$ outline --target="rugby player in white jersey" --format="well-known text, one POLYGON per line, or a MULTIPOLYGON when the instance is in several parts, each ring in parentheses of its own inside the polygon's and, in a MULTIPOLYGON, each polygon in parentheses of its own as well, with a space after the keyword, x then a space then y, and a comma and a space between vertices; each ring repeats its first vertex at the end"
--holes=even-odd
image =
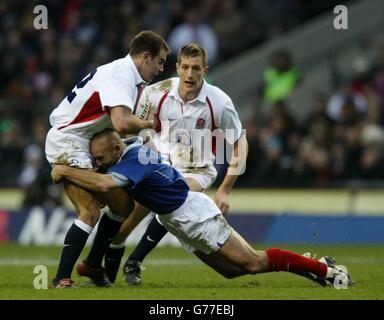
MULTIPOLYGON (((246 139, 242 132, 242 127, 239 117, 229 96, 217 87, 207 83, 204 78, 208 70, 208 60, 206 50, 200 46, 194 43, 186 45, 180 49, 176 66, 178 77, 168 79, 146 87, 139 101, 139 107, 143 109, 152 109, 155 116, 155 133, 153 139, 158 150, 169 158, 170 164, 182 173, 188 184, 191 191, 203 191, 211 186, 216 179, 217 173, 213 165, 215 154, 223 161, 224 153, 224 144, 219 142, 220 136, 212 142, 212 136, 216 136, 219 129, 223 133, 227 141, 232 147, 231 164, 223 181, 218 189, 214 200, 223 214, 227 214, 229 207, 228 196, 239 174, 244 173, 247 151, 246 139), (215 149, 215 141, 218 148, 215 149)), ((140 274, 140 266, 145 257, 168 232, 154 217, 138 245, 125 264, 124 269, 126 283, 136 285, 141 283, 140 274)), ((107 275, 110 281, 114 283, 124 251, 126 238, 142 219, 148 214, 149 210, 138 204, 132 213, 124 223, 115 239, 106 252, 105 259, 105 266, 107 275)))
MULTIPOLYGON (((46 142, 46 158, 51 165, 62 164, 83 169, 93 170, 93 160, 89 150, 89 142, 93 135, 107 128, 113 128, 121 134, 137 133, 146 128, 151 128, 154 120, 141 120, 133 115, 144 86, 162 71, 165 62, 170 50, 164 39, 153 31, 142 31, 133 38, 130 47, 130 52, 126 57, 98 67, 78 83, 68 95, 50 115, 51 128, 47 135, 46 142)), ((129 215, 133 207, 133 201, 119 197, 119 192, 109 192, 101 199, 97 198, 94 194, 67 181, 64 182, 65 191, 75 207, 78 217, 68 231, 65 238, 60 263, 51 287, 62 288, 72 287, 71 272, 89 236, 93 230, 100 217, 100 203, 106 203, 110 209, 105 213, 99 223, 100 232, 96 235, 94 251, 85 272, 91 275, 94 281, 103 285, 108 285, 108 281, 101 269, 90 267, 100 265, 105 249, 116 234, 125 218, 129 215)))

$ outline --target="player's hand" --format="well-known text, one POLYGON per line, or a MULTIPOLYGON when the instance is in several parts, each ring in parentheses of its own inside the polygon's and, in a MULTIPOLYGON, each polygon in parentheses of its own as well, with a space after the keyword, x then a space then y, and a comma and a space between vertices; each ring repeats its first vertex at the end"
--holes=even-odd
POLYGON ((228 212, 230 206, 229 203, 229 193, 221 190, 219 189, 216 194, 215 197, 214 201, 221 211, 223 215, 226 215, 228 212))
POLYGON ((63 167, 63 165, 55 165, 52 169, 51 173, 51 177, 54 183, 58 183, 63 179, 63 175, 61 173, 61 167, 63 167))

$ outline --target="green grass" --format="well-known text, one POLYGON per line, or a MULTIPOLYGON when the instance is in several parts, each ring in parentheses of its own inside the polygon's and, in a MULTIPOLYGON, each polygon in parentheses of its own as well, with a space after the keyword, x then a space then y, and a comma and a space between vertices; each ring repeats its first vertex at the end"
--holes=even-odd
MULTIPOLYGON (((192 254, 185 253, 181 248, 158 248, 152 252, 145 262, 147 270, 142 273, 143 283, 140 287, 127 287, 120 273, 115 287, 110 288, 90 288, 80 287, 74 290, 36 290, 33 286, 33 280, 36 275, 33 271, 35 265, 40 264, 47 265, 49 279, 53 278, 61 251, 60 247, 24 247, 16 245, 0 245, 0 299, 34 299, 64 299, 68 300, 93 299, 164 300, 183 299, 212 300, 250 300, 269 299, 280 300, 291 299, 332 300, 367 299, 371 300, 384 299, 384 246, 279 246, 287 249, 302 253, 308 251, 316 252, 319 256, 327 254, 335 257, 339 263, 347 266, 357 284, 345 290, 337 290, 332 287, 321 287, 301 277, 284 272, 263 274, 253 276, 249 275, 234 279, 227 280, 202 263, 192 254)), ((73 280, 77 283, 84 281, 74 273, 73 280)), ((266 245, 258 245, 254 248, 265 249, 266 245)), ((126 253, 130 253, 132 248, 127 248, 126 253)))

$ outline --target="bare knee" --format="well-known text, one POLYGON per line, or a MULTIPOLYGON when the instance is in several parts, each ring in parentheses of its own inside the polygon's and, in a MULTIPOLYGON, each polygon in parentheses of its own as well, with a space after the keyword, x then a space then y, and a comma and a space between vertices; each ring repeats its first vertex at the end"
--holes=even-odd
POLYGON ((79 219, 85 223, 93 227, 95 226, 98 221, 100 217, 100 209, 98 208, 83 208, 85 209, 81 209, 79 213, 79 219))
POLYGON ((99 219, 100 215, 100 203, 99 199, 89 192, 77 186, 67 182, 63 185, 65 186, 65 190, 69 198, 73 204, 80 220, 89 225, 94 227, 99 219))
POLYGON ((256 251, 252 254, 252 258, 243 265, 244 270, 249 274, 255 274, 267 271, 268 267, 268 261, 266 253, 263 251, 256 251))
POLYGON ((93 201, 95 202, 89 202, 86 204, 79 205, 77 208, 79 219, 86 223, 87 224, 93 227, 96 225, 100 217, 100 206, 98 201, 93 201))

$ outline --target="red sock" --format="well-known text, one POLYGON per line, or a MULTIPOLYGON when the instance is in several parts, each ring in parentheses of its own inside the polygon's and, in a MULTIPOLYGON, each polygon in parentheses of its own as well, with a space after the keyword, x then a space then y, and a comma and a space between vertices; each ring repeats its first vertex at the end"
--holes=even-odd
POLYGON ((270 249, 266 250, 269 262, 269 271, 287 271, 295 273, 310 272, 322 278, 325 278, 327 273, 327 266, 319 261, 313 259, 307 258, 292 252, 275 248, 270 249))

